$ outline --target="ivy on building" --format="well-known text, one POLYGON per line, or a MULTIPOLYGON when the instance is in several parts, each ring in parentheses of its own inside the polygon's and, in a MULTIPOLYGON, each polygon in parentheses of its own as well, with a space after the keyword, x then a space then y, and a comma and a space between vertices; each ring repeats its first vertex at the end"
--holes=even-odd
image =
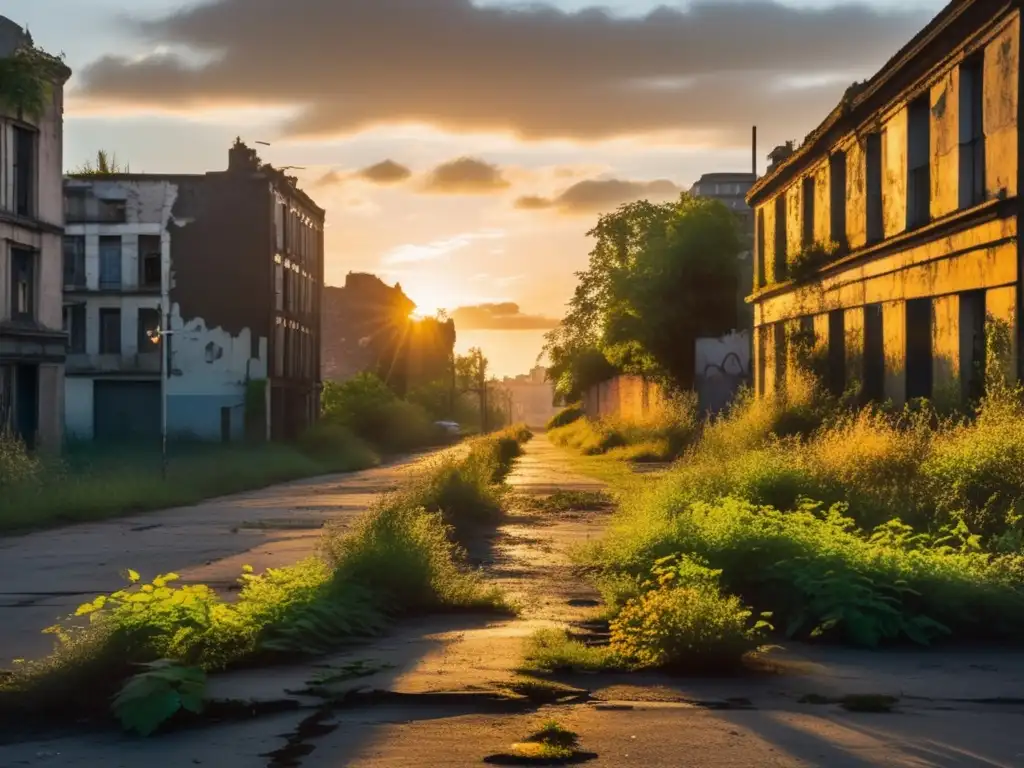
POLYGON ((40 118, 44 113, 51 94, 54 82, 65 80, 69 73, 62 57, 53 56, 34 46, 29 38, 27 43, 19 48, 11 55, 0 59, 0 107, 15 114, 21 119, 27 117, 40 118))
POLYGON ((840 248, 837 243, 831 241, 822 243, 818 242, 809 243, 794 255, 787 266, 787 276, 796 286, 810 282, 816 278, 818 272, 838 256, 840 248))

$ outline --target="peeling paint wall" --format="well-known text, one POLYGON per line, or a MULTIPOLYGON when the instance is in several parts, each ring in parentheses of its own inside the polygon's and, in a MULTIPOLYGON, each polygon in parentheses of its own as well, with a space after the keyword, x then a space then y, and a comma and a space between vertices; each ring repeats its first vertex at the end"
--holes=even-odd
POLYGON ((775 360, 773 327, 803 317, 812 317, 816 332, 830 310, 843 309, 846 329, 847 383, 863 374, 863 307, 882 303, 885 395, 899 405, 906 397, 906 300, 931 297, 933 310, 932 345, 932 395, 950 397, 960 392, 960 292, 986 290, 986 311, 1020 326, 1017 296, 1019 279, 1018 210, 1008 199, 1016 199, 1018 178, 1021 19, 1016 9, 1001 19, 986 18, 988 27, 944 58, 936 52, 937 67, 873 114, 862 116, 856 129, 821 148, 781 190, 769 188, 754 202, 758 217, 764 220, 763 257, 768 286, 754 294, 755 350, 754 368, 760 393, 771 393, 775 360), (849 250, 814 282, 798 286, 779 282, 775 273, 776 198, 785 196, 787 254, 790 262, 801 247, 804 179, 814 178, 814 236, 819 241, 829 240, 831 216, 829 152, 846 152, 846 238, 849 250), (983 110, 986 201, 970 208, 960 209, 961 138, 960 64, 975 53, 984 59, 983 110), (907 231, 908 101, 923 92, 929 102, 930 223, 912 232, 907 231), (867 246, 867 139, 873 132, 881 132, 882 242, 867 246))

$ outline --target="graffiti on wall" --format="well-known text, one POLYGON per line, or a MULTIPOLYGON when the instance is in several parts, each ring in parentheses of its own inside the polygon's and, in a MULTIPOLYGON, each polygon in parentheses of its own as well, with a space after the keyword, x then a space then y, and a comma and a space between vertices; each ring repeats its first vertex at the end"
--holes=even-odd
POLYGON ((700 338, 696 340, 696 366, 695 387, 701 409, 706 412, 717 413, 727 406, 740 388, 750 382, 751 345, 749 332, 744 330, 716 338, 700 338))

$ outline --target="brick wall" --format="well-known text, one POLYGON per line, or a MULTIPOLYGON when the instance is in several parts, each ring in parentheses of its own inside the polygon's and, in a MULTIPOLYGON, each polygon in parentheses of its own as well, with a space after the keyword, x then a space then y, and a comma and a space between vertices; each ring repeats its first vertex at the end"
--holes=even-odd
POLYGON ((623 375, 594 386, 584 394, 584 408, 588 419, 620 419, 626 421, 640 422, 658 417, 665 410, 666 398, 661 386, 638 376, 623 375))

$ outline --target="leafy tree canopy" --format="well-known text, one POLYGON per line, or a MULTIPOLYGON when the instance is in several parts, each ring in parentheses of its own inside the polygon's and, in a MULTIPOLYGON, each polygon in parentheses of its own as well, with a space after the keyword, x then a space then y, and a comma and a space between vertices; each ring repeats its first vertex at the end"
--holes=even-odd
POLYGON ((736 217, 722 202, 683 194, 678 201, 660 204, 641 201, 624 205, 614 212, 602 216, 588 235, 596 240, 587 269, 577 274, 578 283, 568 311, 558 327, 546 335, 545 349, 552 363, 549 374, 559 396, 572 401, 594 384, 620 372, 640 374, 671 383, 688 384, 693 374, 693 340, 700 335, 720 335, 735 326, 737 278, 742 241, 736 217))

